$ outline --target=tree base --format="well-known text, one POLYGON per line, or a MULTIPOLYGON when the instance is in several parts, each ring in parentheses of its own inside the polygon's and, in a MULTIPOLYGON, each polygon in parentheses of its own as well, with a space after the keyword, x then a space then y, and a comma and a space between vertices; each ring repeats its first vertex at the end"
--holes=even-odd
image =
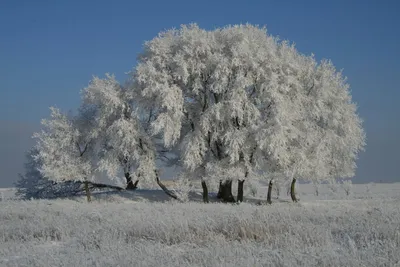
POLYGON ((244 189, 244 184, 245 180, 238 180, 238 189, 237 198, 237 202, 243 202, 244 191, 243 187, 244 189))
POLYGON ((232 180, 227 180, 223 183, 221 180, 220 183, 219 191, 217 197, 217 198, 222 199, 223 202, 230 203, 234 203, 236 202, 232 193, 232 180))
POLYGON ((87 199, 87 202, 91 202, 91 195, 89 187, 89 182, 87 181, 84 182, 85 191, 87 199))
POLYGON ((135 183, 133 183, 132 178, 133 177, 131 177, 129 172, 125 173, 125 176, 127 184, 125 189, 128 190, 135 190, 137 189, 137 185, 139 181, 140 180, 135 181, 135 183))
POLYGON ((273 184, 272 179, 271 179, 268 186, 267 202, 268 204, 272 204, 272 190, 273 184))
POLYGON ((139 187, 137 186, 139 181, 140 180, 136 180, 134 184, 131 179, 130 182, 127 184, 126 189, 127 190, 135 190, 139 187))
POLYGON ((291 183, 290 193, 292 201, 294 202, 298 202, 298 199, 296 198, 295 187, 296 180, 294 177, 291 183))
POLYGON ((207 185, 205 181, 202 181, 201 183, 203 191, 203 202, 205 203, 209 203, 208 190, 207 185))

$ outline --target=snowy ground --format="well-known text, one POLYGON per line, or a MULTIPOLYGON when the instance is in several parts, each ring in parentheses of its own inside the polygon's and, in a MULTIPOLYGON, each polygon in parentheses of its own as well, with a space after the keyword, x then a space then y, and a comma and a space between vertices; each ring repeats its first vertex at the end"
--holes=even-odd
MULTIPOLYGON (((121 193, 94 194, 94 203, 86 204, 83 198, 58 200, 24 201, 12 200, 12 190, 1 189, 3 200, 0 204, 0 266, 375 266, 400 266, 400 184, 375 184, 371 185, 353 185, 352 192, 348 197, 341 188, 320 187, 318 198, 312 185, 299 185, 300 203, 289 203, 285 190, 281 190, 279 199, 272 205, 252 205, 265 197, 265 188, 258 191, 256 197, 246 198, 250 203, 235 205, 215 203, 206 205, 198 202, 182 203, 171 201, 160 191, 143 190, 131 193, 121 193)), ((193 195, 192 200, 199 200, 200 196, 193 195)))

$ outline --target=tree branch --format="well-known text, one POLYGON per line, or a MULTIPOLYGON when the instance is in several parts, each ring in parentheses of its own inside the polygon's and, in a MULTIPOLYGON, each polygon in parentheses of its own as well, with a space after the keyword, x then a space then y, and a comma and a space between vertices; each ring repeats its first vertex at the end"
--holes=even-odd
POLYGON ((312 85, 308 90, 307 96, 309 96, 309 93, 310 95, 312 88, 313 90, 315 83, 313 79, 313 84, 312 85))
POLYGON ((156 177, 156 181, 157 183, 164 192, 169 196, 174 199, 179 200, 180 200, 177 196, 176 194, 171 191, 163 184, 162 183, 159 178, 157 170, 154 170, 156 177))
POLYGON ((88 143, 87 142, 83 150, 81 150, 81 148, 78 142, 75 143, 78 149, 80 156, 81 158, 86 151, 88 147, 88 143))

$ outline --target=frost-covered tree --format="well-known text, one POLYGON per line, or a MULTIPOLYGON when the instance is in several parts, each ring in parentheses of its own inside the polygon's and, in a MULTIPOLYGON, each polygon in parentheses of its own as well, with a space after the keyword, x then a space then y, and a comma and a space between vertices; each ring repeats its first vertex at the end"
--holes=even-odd
POLYGON ((19 174, 19 178, 15 185, 17 190, 16 193, 17 196, 23 199, 46 199, 62 197, 67 197, 78 194, 82 191, 81 184, 80 183, 68 182, 57 183, 48 179, 44 177, 39 170, 41 167, 41 160, 35 160, 38 155, 37 149, 33 148, 26 154, 25 172, 23 174, 19 174))
POLYGON ((154 118, 152 125, 154 133, 162 133, 167 147, 179 141, 182 149, 181 157, 185 168, 203 176, 202 186, 206 189, 204 177, 214 177, 221 180, 221 185, 226 184, 222 197, 227 201, 234 201, 230 188, 234 178, 240 180, 239 185, 243 185, 242 181, 252 172, 256 162, 257 147, 254 135, 259 117, 256 94, 257 88, 254 84, 258 74, 252 72, 260 62, 253 62, 250 57, 244 65, 243 58, 250 56, 257 57, 258 45, 270 45, 270 40, 257 29, 249 25, 222 29, 210 32, 200 29, 196 25, 184 26, 179 30, 173 30, 160 34, 160 36, 145 44, 145 50, 139 58, 139 63, 134 72, 134 77, 144 108, 158 108, 154 110, 154 118), (245 42, 247 36, 259 41, 253 46, 251 40, 245 42), (244 41, 251 49, 242 53, 244 41))
POLYGON ((112 178, 117 177, 122 171, 126 179, 127 184, 126 189, 135 190, 140 177, 141 178, 154 178, 154 156, 154 150, 152 142, 144 130, 133 107, 133 103, 132 94, 128 87, 121 86, 112 75, 106 74, 105 78, 94 77, 88 86, 83 91, 83 106, 94 110, 94 122, 95 126, 92 134, 96 141, 96 145, 99 171, 104 171, 112 178), (132 183, 135 176, 136 182, 132 183))
POLYGON ((71 118, 66 115, 61 113, 59 109, 51 107, 51 115, 49 119, 42 120, 43 128, 41 132, 33 134, 37 141, 36 148, 37 152, 34 156, 35 160, 40 163, 39 167, 39 171, 43 177, 55 182, 77 181, 84 182, 87 199, 89 202, 91 199, 88 181, 92 180, 95 169, 95 165, 91 154, 92 148, 92 137, 86 134, 85 128, 89 125, 80 123, 80 117, 71 118))
MULTIPOLYGON (((110 179, 117 177, 122 171, 128 183, 124 189, 136 189, 137 181, 133 183, 132 178, 136 177, 148 182, 152 177, 164 191, 172 197, 178 199, 178 196, 164 186, 159 179, 155 164, 156 152, 152 140, 148 135, 145 128, 146 124, 142 122, 134 111, 132 98, 128 88, 120 86, 113 76, 107 74, 105 80, 95 77, 83 91, 83 102, 76 116, 68 116, 62 113, 56 108, 51 108, 51 118, 42 121, 44 128, 40 133, 33 134, 37 141, 34 157, 40 175, 35 181, 37 186, 42 183, 47 184, 48 179, 61 187, 75 186, 78 193, 81 184, 84 184, 88 201, 90 201, 90 190, 94 188, 108 188, 121 190, 121 187, 94 182, 99 172, 106 172, 110 179)), ((30 175, 26 175, 21 178, 21 185, 31 183, 30 175)))
POLYGON ((351 98, 348 85, 340 72, 338 72, 330 61, 324 60, 318 65, 313 63, 315 66, 310 73, 308 80, 312 84, 309 88, 303 105, 305 122, 304 139, 299 139, 299 143, 302 147, 303 152, 297 159, 290 161, 298 164, 295 169, 295 175, 299 178, 315 181, 316 180, 326 180, 331 181, 337 178, 349 178, 353 177, 355 172, 357 155, 365 146, 365 134, 362 127, 362 123, 356 112, 356 107, 351 98))
POLYGON ((124 188, 107 184, 89 181, 85 182, 73 180, 68 180, 60 182, 56 182, 44 177, 40 171, 42 163, 38 155, 37 149, 35 148, 30 149, 26 155, 25 171, 23 174, 19 174, 19 178, 15 184, 17 196, 23 199, 47 199, 69 197, 78 195, 85 190, 85 184, 88 183, 89 191, 104 189, 123 190, 124 188))
MULTIPOLYGON (((237 201, 243 201, 243 184, 245 180, 266 171, 268 178, 282 183, 291 182, 291 197, 296 202, 295 185, 296 179, 327 180, 353 176, 358 152, 363 149, 365 136, 345 80, 329 61, 316 62, 313 56, 302 55, 289 42, 282 42, 266 33, 266 29, 250 25, 236 25, 210 31, 202 30, 195 24, 164 32, 145 44, 145 48, 138 59, 138 64, 132 72, 132 85, 122 87, 111 74, 102 79, 95 77, 83 92, 83 103, 78 119, 70 119, 53 108, 52 119, 44 122, 48 130, 37 135, 39 156, 43 163, 41 172, 45 176, 57 180, 65 179, 66 175, 76 180, 85 179, 93 174, 94 167, 107 172, 110 177, 117 177, 122 171, 125 176, 128 188, 134 188, 133 179, 156 177, 159 183, 155 161, 157 157, 177 152, 179 161, 174 162, 184 167, 184 172, 201 179, 204 197, 207 202, 207 182, 220 182, 219 196, 225 201, 235 201, 232 192, 232 181, 238 180, 238 192, 237 201), (62 174, 60 167, 55 165, 67 162, 68 169, 62 174), (55 149, 53 144, 58 142, 61 149, 67 151, 65 155, 55 149), (161 151, 157 137, 161 137, 166 150, 161 151), (56 160, 52 163, 47 159, 55 155, 56 160)), ((271 180, 269 184, 271 191, 273 184, 271 180)))
POLYGON ((83 98, 82 109, 92 111, 92 126, 89 135, 94 139, 94 153, 93 157, 96 162, 98 171, 104 171, 112 179, 117 177, 122 172, 126 180, 126 189, 131 190, 136 189, 139 179, 144 182, 156 181, 159 186, 163 189, 165 193, 176 199, 180 199, 174 192, 167 189, 160 180, 156 166, 156 160, 157 156, 167 158, 159 143, 156 136, 151 137, 148 133, 148 125, 152 117, 152 109, 148 110, 139 110, 134 96, 134 91, 128 82, 124 87, 118 83, 113 75, 106 74, 105 78, 94 77, 87 87, 82 92, 83 98), (136 179, 135 184, 132 179, 136 179))
POLYGON ((261 169, 269 173, 278 173, 292 181, 292 199, 296 201, 294 186, 296 179, 326 179, 337 176, 351 176, 354 171, 357 153, 364 146, 364 134, 345 81, 329 61, 316 62, 313 56, 303 56, 291 45, 266 34, 266 29, 248 25, 236 25, 210 31, 202 30, 195 24, 160 33, 155 39, 145 43, 145 48, 133 73, 136 95, 144 109, 153 109, 153 118, 151 124, 154 134, 162 134, 164 143, 168 148, 179 143, 181 150, 181 158, 184 167, 202 178, 203 188, 206 176, 221 180, 220 195, 225 201, 233 201, 231 190, 232 180, 239 180, 238 201, 242 201, 243 181, 261 169))
POLYGON ((102 79, 95 77, 83 91, 83 103, 76 117, 68 117, 52 107, 51 119, 42 121, 45 129, 34 136, 38 139, 36 160, 40 163, 40 172, 43 177, 56 181, 84 181, 89 200, 89 183, 96 170, 105 171, 112 179, 123 173, 126 179, 127 189, 135 189, 139 179, 149 180, 154 178, 167 193, 175 197, 159 180, 155 160, 174 153, 179 155, 173 163, 182 166, 185 172, 201 180, 204 202, 208 201, 207 182, 220 183, 218 196, 225 201, 233 202, 232 181, 238 181, 238 192, 237 201, 243 201, 243 184, 246 179, 259 176, 264 171, 269 182, 269 203, 271 199, 273 182, 285 184, 291 183, 290 190, 293 201, 297 201, 294 188, 297 178, 318 181, 352 177, 355 171, 357 154, 365 146, 365 136, 345 79, 335 68, 331 62, 324 60, 317 64, 313 56, 302 55, 289 43, 267 35, 266 29, 250 25, 236 25, 209 31, 203 30, 194 24, 164 32, 145 44, 145 48, 138 59, 138 64, 132 72, 132 83, 122 87, 111 74, 102 79))

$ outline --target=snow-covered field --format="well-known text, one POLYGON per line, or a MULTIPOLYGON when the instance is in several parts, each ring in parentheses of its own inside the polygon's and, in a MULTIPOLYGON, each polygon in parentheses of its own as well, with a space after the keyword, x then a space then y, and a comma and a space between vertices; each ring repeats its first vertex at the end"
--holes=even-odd
POLYGON ((2 197, 0 204, 0 266, 375 266, 400 266, 400 184, 385 184, 353 185, 351 194, 347 196, 341 188, 330 188, 326 185, 321 186, 318 197, 314 195, 315 191, 312 185, 299 185, 300 203, 290 203, 284 189, 280 193, 280 199, 274 199, 274 205, 253 205, 265 196, 265 188, 247 203, 236 205, 215 203, 203 204, 198 202, 180 203, 168 200, 162 192, 146 190, 130 193, 116 194, 110 193, 93 195, 94 202, 89 204, 82 198, 58 200, 22 201, 12 199, 12 190, 1 189, 2 197))

